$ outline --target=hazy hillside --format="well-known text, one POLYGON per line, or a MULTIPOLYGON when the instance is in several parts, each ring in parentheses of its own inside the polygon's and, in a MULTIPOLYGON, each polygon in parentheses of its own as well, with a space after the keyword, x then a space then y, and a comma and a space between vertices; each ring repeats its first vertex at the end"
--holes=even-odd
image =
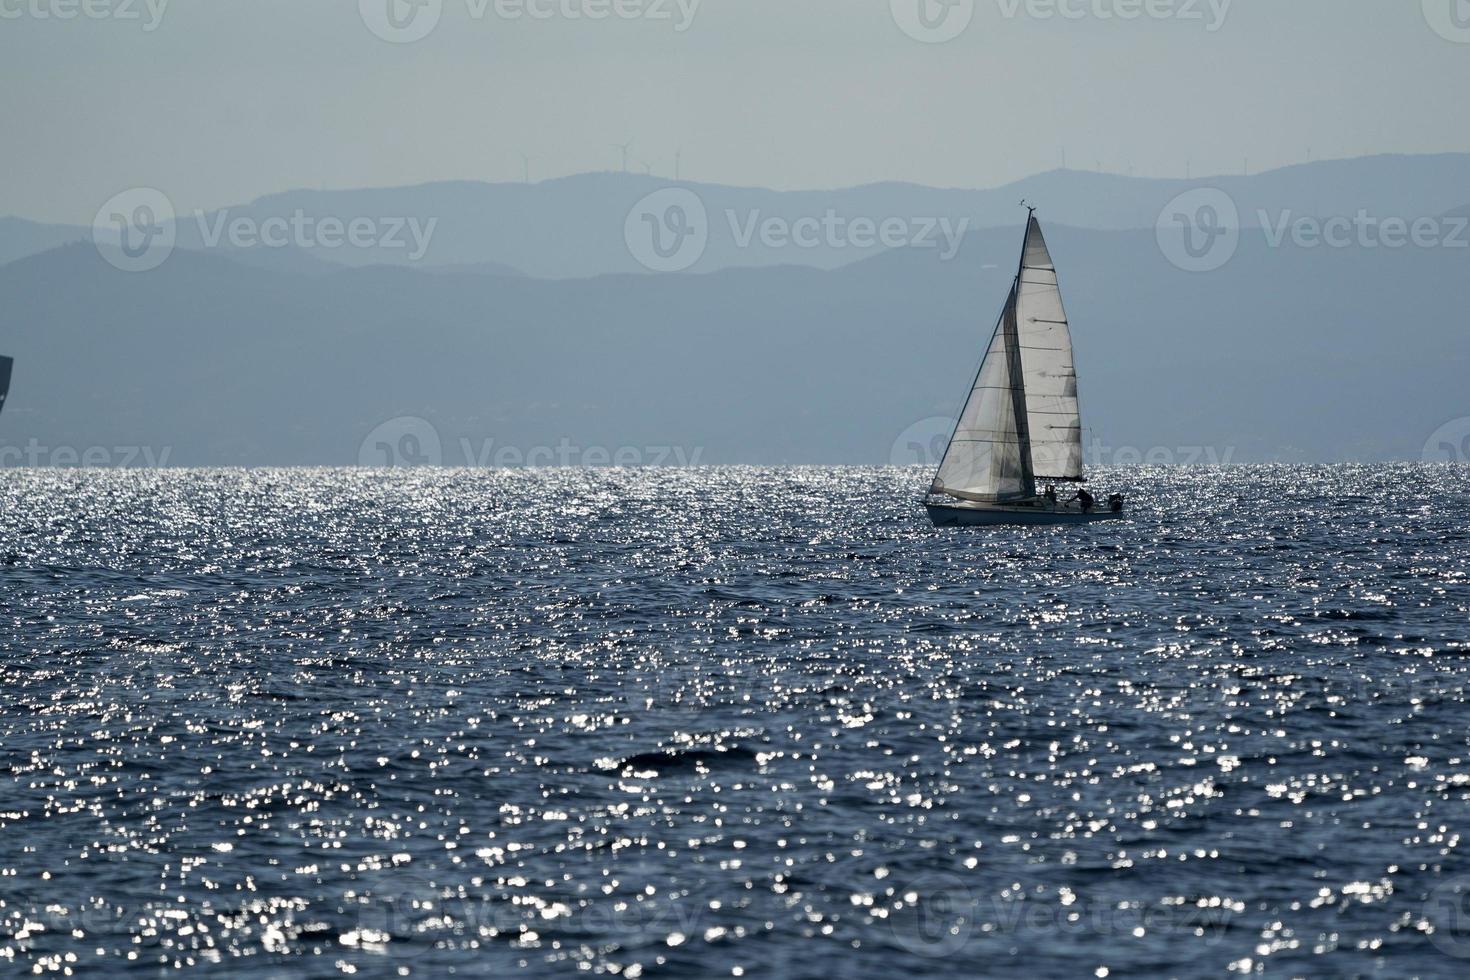
POLYGON ((72 242, 90 241, 90 231, 84 228, 43 224, 12 217, 0 217, 0 265, 31 255, 50 250, 72 242))
MULTIPOLYGON (((1244 226, 1258 226, 1262 210, 1271 224, 1293 217, 1368 214, 1376 219, 1427 217, 1463 207, 1470 180, 1470 155, 1376 157, 1311 163, 1253 175, 1164 180, 1059 170, 992 190, 937 189, 906 184, 880 184, 842 190, 785 192, 684 182, 634 174, 587 174, 535 184, 442 183, 400 188, 348 191, 297 190, 203 215, 180 215, 177 241, 184 248, 200 248, 213 239, 224 243, 210 250, 231 250, 223 229, 236 220, 256 229, 269 219, 372 219, 378 234, 371 247, 320 247, 311 231, 297 249, 250 248, 248 258, 275 267, 337 265, 489 266, 502 275, 520 272, 542 278, 577 278, 620 272, 647 272, 634 249, 647 250, 651 231, 630 214, 649 195, 676 187, 693 193, 703 214, 689 214, 689 226, 708 239, 691 257, 690 271, 786 264, 833 268, 888 250, 872 232, 853 231, 853 223, 898 221, 896 240, 933 242, 936 253, 950 249, 946 233, 1019 226, 1022 198, 1037 204, 1048 223, 1107 230, 1153 229, 1166 205, 1191 188, 1217 188, 1229 194, 1244 226), (402 222, 416 222, 424 239, 420 250, 402 222)), ((89 235, 88 230, 13 223, 0 225, 0 260, 34 254, 89 235)), ((653 209, 662 218, 666 199, 653 209)))
MULTIPOLYGON (((148 447, 174 464, 354 464, 367 434, 395 416, 423 416, 438 428, 446 464, 464 464, 463 439, 477 456, 487 442, 525 452, 536 446, 679 447, 707 462, 887 462, 895 438, 913 423, 956 410, 1011 277, 1018 241, 1010 228, 972 235, 953 263, 925 251, 898 251, 833 271, 793 267, 729 270, 707 275, 620 275, 556 282, 476 273, 367 268, 311 277, 241 264, 221 255, 180 251, 154 273, 125 275, 103 262, 91 246, 68 247, 0 267, 0 349, 18 358, 12 396, 0 424, 0 447, 148 447)), ((1234 260, 1213 274, 1184 274, 1164 260, 1151 232, 1101 232, 1053 226, 1049 229, 1075 324, 1087 425, 1109 447, 1234 450, 1236 460, 1417 458, 1426 437, 1445 420, 1470 414, 1464 382, 1470 363, 1470 284, 1463 250, 1268 249, 1261 234, 1246 236, 1234 260)))

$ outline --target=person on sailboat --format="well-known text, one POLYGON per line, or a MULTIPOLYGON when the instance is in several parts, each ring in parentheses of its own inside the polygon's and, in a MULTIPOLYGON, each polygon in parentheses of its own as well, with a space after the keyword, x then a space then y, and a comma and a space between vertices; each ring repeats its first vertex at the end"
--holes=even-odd
POLYGON ((1056 489, 1055 484, 1048 484, 1044 494, 1044 498, 1050 508, 1055 510, 1058 503, 1058 495, 1056 489))
POLYGON ((1091 513, 1095 504, 1095 498, 1084 488, 1079 489, 1077 494, 1072 499, 1080 504, 1083 513, 1091 513))

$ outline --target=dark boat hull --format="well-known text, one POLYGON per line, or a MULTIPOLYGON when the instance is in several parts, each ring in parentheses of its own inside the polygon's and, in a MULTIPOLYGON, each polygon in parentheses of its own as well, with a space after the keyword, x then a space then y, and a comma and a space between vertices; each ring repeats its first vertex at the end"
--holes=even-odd
POLYGON ((1105 521, 1127 519, 1127 511, 1095 510, 1085 513, 1079 509, 991 505, 959 505, 925 504, 930 518, 936 527, 1034 525, 1038 526, 1090 524, 1105 521))

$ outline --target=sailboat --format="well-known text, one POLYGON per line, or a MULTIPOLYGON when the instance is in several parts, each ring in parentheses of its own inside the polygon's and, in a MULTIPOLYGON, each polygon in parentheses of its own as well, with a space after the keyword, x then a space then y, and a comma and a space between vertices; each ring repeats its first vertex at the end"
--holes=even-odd
POLYGON ((1116 494, 1100 504, 1083 488, 1069 500, 1058 489, 1058 485, 1085 484, 1082 431, 1071 334, 1059 287, 1058 275, 1034 209, 1030 207, 1020 267, 939 469, 923 502, 935 526, 1091 523, 1125 516, 1124 499, 1116 494))
POLYGON ((0 356, 0 410, 3 410, 10 385, 13 363, 13 359, 5 356, 0 356))

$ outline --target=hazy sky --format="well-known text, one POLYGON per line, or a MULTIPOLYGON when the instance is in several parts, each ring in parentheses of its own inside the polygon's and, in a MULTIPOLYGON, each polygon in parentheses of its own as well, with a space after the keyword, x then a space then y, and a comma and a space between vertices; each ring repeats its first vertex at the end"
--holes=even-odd
POLYGON ((633 167, 671 176, 679 147, 687 179, 814 189, 896 179, 950 186, 991 186, 1060 165, 1064 146, 1073 168, 1174 176, 1254 169, 1361 153, 1470 151, 1470 0, 943 0, 797 0, 426 0, 415 21, 410 0, 391 0, 407 30, 434 29, 415 43, 389 43, 373 33, 367 21, 390 33, 385 0, 0 0, 0 123, 5 154, 0 214, 85 224, 111 194, 137 185, 163 188, 181 208, 220 206, 299 186, 359 187, 451 179, 519 180, 529 153, 533 179, 621 167, 620 142, 631 138, 633 167), (933 39, 965 23, 952 40, 927 44, 902 29, 933 39), (918 16, 919 3, 928 4, 930 32, 918 16))

